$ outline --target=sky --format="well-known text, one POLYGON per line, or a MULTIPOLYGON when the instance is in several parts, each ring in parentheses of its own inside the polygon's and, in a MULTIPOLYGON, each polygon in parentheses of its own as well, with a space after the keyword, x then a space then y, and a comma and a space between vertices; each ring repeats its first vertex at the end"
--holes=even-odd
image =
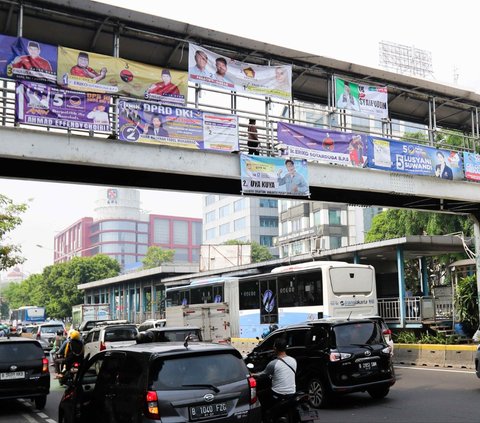
MULTIPOLYGON (((480 93, 479 57, 475 48, 480 10, 480 3, 463 0, 448 2, 408 0, 393 2, 371 0, 359 1, 345 0, 341 2, 302 0, 293 1, 277 0, 248 1, 235 3, 206 0, 183 0, 181 4, 143 0, 107 0, 103 2, 175 20, 305 52, 372 67, 379 68, 378 42, 387 41, 431 51, 435 81, 454 86, 454 73, 458 74, 458 86, 480 93)), ((98 188, 94 186, 0 179, 0 192, 16 202, 28 202, 29 210, 22 215, 23 223, 11 235, 11 241, 21 246, 23 255, 28 259, 21 268, 28 273, 38 273, 53 262, 53 239, 56 233, 82 217, 92 216, 98 188)), ((150 212, 192 217, 202 217, 201 194, 141 190, 142 208, 150 212)))

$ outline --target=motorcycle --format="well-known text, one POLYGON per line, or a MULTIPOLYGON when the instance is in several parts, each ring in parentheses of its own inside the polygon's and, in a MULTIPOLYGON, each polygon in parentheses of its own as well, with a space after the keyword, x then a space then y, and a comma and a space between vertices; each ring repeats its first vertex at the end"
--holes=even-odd
POLYGON ((74 380, 76 373, 78 373, 79 367, 80 367, 80 363, 78 362, 74 362, 71 368, 68 370, 65 369, 62 373, 62 375, 59 381, 60 386, 68 386, 72 384, 74 380))

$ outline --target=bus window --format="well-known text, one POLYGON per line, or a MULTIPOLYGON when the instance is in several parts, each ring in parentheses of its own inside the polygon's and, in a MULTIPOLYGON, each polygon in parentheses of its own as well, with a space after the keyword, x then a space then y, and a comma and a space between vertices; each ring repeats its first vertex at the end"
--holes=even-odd
POLYGON ((296 281, 298 292, 299 298, 299 302, 301 306, 323 305, 322 282, 321 271, 306 273, 301 273, 296 276, 296 281))
POLYGON ((287 276, 282 276, 278 278, 279 303, 279 307, 290 307, 299 306, 298 295, 298 288, 295 283, 295 275, 289 275, 287 276))
POLYGON ((334 294, 338 295, 353 294, 362 294, 367 295, 371 293, 374 288, 374 273, 373 269, 367 267, 363 268, 354 268, 348 267, 344 268, 341 267, 337 268, 333 268, 329 270, 332 290, 334 294))
POLYGON ((246 281, 244 282, 240 282, 239 287, 239 298, 240 310, 247 310, 258 309, 260 308, 259 299, 259 281, 246 281))
POLYGON ((190 303, 189 298, 189 294, 187 290, 181 290, 177 291, 167 291, 167 305, 168 307, 173 306, 188 305, 190 303))

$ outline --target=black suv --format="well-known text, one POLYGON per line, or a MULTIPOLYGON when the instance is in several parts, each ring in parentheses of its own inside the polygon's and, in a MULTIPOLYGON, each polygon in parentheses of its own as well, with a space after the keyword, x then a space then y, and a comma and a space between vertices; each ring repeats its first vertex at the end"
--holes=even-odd
POLYGON ((263 370, 274 357, 273 346, 275 339, 283 336, 287 341, 287 354, 297 359, 297 369, 296 378, 297 390, 309 391, 311 404, 315 407, 324 408, 332 395, 363 391, 367 391, 373 398, 383 398, 388 394, 390 387, 396 382, 391 355, 391 348, 385 341, 378 323, 370 320, 322 319, 302 324, 288 326, 274 331, 246 357, 245 361, 254 365, 254 373, 263 370))
POLYGON ((50 388, 50 384, 49 363, 39 342, 35 340, 20 337, 10 338, 0 338, 0 399, 8 399, 27 398, 32 399, 35 403, 36 408, 41 409, 45 407, 50 388))
POLYGON ((155 343, 139 344, 119 349, 102 351, 83 363, 74 382, 66 390, 59 405, 59 423, 108 422, 124 423, 131 422, 171 422, 177 423, 194 421, 224 423, 230 422, 249 423, 261 422, 261 409, 256 393, 256 380, 250 376, 247 368, 239 352, 231 346, 205 343, 175 343, 155 343))

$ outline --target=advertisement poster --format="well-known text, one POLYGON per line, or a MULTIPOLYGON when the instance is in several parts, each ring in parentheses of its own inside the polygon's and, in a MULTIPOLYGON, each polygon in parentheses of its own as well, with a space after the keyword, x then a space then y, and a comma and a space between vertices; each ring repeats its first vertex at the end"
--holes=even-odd
POLYGON ((188 74, 185 72, 162 68, 114 57, 67 48, 58 46, 58 66, 57 83, 61 86, 74 90, 115 94, 161 102, 176 105, 186 105, 188 84, 188 74))
POLYGON ((281 98, 287 100, 291 100, 291 92, 292 68, 290 65, 274 66, 264 66, 237 61, 226 56, 221 56, 195 44, 189 43, 189 70, 188 75, 191 82, 208 85, 233 91, 248 93, 281 98))
POLYGON ((7 67, 13 58, 13 47, 17 40, 17 37, 14 37, 0 34, 0 77, 7 77, 7 67))
POLYGON ((388 118, 388 94, 387 87, 374 86, 362 84, 358 84, 337 78, 335 78, 335 91, 336 107, 342 109, 350 110, 369 115, 373 115, 379 118, 388 118))
POLYGON ((111 132, 111 126, 109 120, 110 95, 91 93, 81 93, 62 89, 47 84, 30 81, 17 82, 16 93, 16 121, 20 123, 48 126, 52 127, 107 132, 111 132))
POLYGON ((278 303, 277 286, 276 281, 272 280, 264 280, 260 282, 260 302, 261 306, 260 313, 260 324, 278 324, 278 303))
POLYGON ((278 122, 277 127, 277 134, 278 140, 282 145, 283 154, 291 157, 333 164, 360 167, 366 166, 367 156, 367 136, 363 134, 341 132, 278 122))
POLYGON ((230 152, 238 150, 238 118, 233 115, 227 115, 148 102, 125 99, 120 99, 119 106, 119 139, 124 141, 168 145, 186 148, 201 149, 230 152))
POLYGON ((462 159, 459 153, 455 151, 437 149, 431 147, 369 136, 368 139, 368 167, 418 175, 433 176, 444 179, 457 180, 463 180, 464 176, 462 159))
POLYGON ((261 194, 291 196, 309 196, 308 169, 306 160, 296 160, 273 157, 253 156, 245 154, 240 154, 240 161, 242 193, 247 194, 261 194))
POLYGON ((470 153, 468 152, 464 152, 463 155, 465 174, 465 179, 472 181, 480 181, 480 154, 470 153))

